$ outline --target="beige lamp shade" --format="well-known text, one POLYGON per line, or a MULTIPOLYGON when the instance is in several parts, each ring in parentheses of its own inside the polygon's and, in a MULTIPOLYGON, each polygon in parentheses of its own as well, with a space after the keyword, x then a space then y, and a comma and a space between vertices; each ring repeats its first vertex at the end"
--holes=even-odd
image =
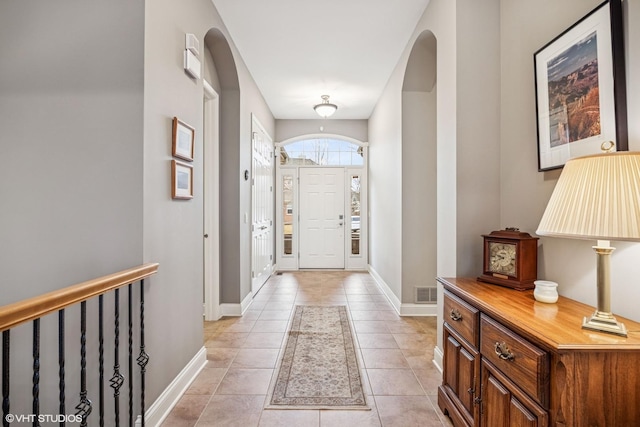
POLYGON ((542 218, 537 231, 537 235, 585 239, 604 240, 640 241, 640 152, 614 152, 571 159, 566 163, 542 218))

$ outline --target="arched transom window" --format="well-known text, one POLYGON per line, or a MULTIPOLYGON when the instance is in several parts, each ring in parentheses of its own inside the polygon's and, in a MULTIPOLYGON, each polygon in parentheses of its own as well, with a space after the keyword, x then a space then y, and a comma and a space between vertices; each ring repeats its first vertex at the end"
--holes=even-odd
POLYGON ((310 166, 314 165, 325 166, 360 166, 364 165, 363 151, 363 146, 343 140, 326 138, 312 138, 298 141, 282 146, 280 152, 280 165, 301 165, 310 166))

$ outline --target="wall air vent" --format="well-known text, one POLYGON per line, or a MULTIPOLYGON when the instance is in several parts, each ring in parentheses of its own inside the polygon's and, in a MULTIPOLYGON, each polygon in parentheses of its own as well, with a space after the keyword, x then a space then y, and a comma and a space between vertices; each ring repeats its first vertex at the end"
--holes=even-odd
POLYGON ((414 301, 418 304, 435 304, 437 301, 437 287, 425 287, 417 286, 414 287, 415 291, 415 297, 414 301))

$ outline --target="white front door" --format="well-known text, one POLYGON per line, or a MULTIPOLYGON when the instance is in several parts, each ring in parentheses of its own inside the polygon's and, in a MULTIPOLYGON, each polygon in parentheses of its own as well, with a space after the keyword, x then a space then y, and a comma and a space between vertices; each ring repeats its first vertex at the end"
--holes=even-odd
POLYGON ((299 245, 300 255, 299 268, 324 268, 339 269, 344 268, 345 226, 344 168, 315 168, 300 168, 300 183, 299 187, 300 209, 300 234, 299 245))
POLYGON ((252 205, 252 292, 255 294, 271 275, 273 263, 273 176, 274 144, 262 127, 254 116, 252 124, 253 156, 252 205))

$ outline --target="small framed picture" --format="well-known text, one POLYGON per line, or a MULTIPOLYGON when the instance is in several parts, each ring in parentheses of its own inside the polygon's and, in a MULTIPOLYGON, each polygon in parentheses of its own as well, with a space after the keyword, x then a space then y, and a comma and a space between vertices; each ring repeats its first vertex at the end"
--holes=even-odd
POLYGON ((180 120, 176 116, 173 120, 172 155, 174 156, 189 161, 194 161, 194 151, 195 129, 189 125, 180 120))
POLYGON ((172 160, 171 165, 172 163, 172 199, 189 199, 193 198, 193 167, 192 165, 172 160))

